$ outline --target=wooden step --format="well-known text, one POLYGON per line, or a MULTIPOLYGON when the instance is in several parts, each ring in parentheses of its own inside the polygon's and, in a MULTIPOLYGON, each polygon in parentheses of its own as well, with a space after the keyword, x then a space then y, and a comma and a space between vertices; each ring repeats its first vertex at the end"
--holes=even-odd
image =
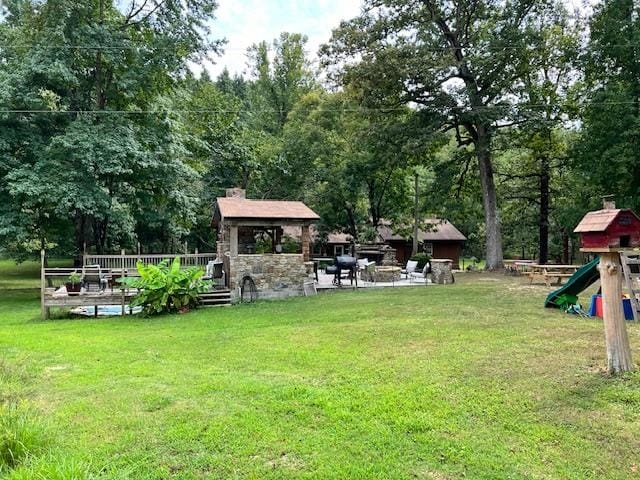
POLYGON ((198 294, 198 297, 202 305, 206 307, 221 306, 226 306, 231 305, 231 291, 227 289, 223 289, 219 290, 215 290, 211 292, 198 294))

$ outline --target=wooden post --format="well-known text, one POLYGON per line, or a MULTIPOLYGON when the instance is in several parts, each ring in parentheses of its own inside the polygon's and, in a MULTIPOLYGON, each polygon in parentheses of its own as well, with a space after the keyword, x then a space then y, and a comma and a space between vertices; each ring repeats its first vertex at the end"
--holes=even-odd
POLYGON ((46 254, 44 249, 41 249, 41 318, 46 321, 49 317, 49 307, 46 307, 45 302, 45 286, 46 282, 45 267, 45 256, 46 254))
POLYGON ((231 225, 230 228, 230 255, 233 256, 237 256, 238 254, 238 226, 236 225, 231 225))
POLYGON ((302 229, 301 239, 302 247, 303 262, 308 262, 310 259, 310 229, 309 225, 303 225, 302 229))
POLYGON ((417 255, 418 251, 419 216, 419 176, 416 172, 414 182, 415 193, 414 206, 414 223, 413 234, 412 251, 412 255, 417 255))
POLYGON ((621 267, 618 252, 601 253, 599 269, 602 292, 603 314, 607 352, 608 372, 614 374, 633 370, 631 351, 627 334, 622 303, 622 284, 621 267))
POLYGON ((122 316, 125 316, 125 286, 123 282, 125 277, 125 251, 123 248, 121 251, 121 312, 122 316))

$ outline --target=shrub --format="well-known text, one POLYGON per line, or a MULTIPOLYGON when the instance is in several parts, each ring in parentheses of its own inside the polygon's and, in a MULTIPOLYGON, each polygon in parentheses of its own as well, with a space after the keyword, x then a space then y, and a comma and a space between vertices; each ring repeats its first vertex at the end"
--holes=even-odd
POLYGON ((46 430, 33 411, 23 404, 0 405, 0 473, 16 467, 29 457, 43 451, 49 442, 46 430))
POLYGON ((416 270, 422 270, 427 262, 431 260, 431 258, 428 254, 424 253, 416 253, 418 254, 411 256, 410 260, 414 261, 418 261, 418 266, 417 264, 416 270))
POLYGON ((167 259, 156 265, 151 264, 145 265, 138 260, 137 268, 140 278, 134 278, 130 277, 119 280, 127 286, 139 289, 139 293, 131 301, 131 306, 142 306, 145 313, 150 314, 156 314, 188 310, 198 305, 198 294, 209 291, 211 287, 211 282, 201 280, 204 272, 201 268, 195 267, 180 269, 180 260, 177 256, 169 267, 167 259))

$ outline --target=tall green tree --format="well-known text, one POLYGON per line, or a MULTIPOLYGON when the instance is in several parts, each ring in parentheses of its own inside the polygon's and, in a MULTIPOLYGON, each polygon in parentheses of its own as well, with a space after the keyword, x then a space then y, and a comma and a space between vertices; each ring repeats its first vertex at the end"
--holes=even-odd
POLYGON ((585 106, 582 117, 582 135, 577 147, 576 157, 591 184, 597 185, 597 192, 601 194, 614 194, 619 202, 629 207, 640 208, 640 155, 638 148, 640 137, 640 5, 632 0, 607 0, 595 6, 589 29, 590 36, 585 59, 585 106))
POLYGON ((173 237, 186 234, 192 219, 188 213, 196 195, 191 187, 197 182, 198 172, 189 162, 180 116, 171 98, 178 78, 186 73, 189 61, 195 61, 219 45, 209 40, 209 24, 216 6, 212 0, 187 0, 179 3, 156 0, 121 2, 106 0, 73 1, 69 0, 9 1, 0 31, 4 48, 0 49, 0 103, 3 112, 0 118, 0 166, 2 209, 0 235, 10 228, 4 220, 27 214, 52 220, 39 223, 42 244, 60 220, 72 222, 77 254, 85 244, 94 245, 98 251, 132 244, 142 225, 156 224, 158 229, 173 237), (25 196, 39 199, 27 212, 21 207, 25 196))
POLYGON ((345 83, 355 83, 368 93, 371 107, 412 104, 421 109, 437 112, 446 119, 442 129, 454 131, 460 147, 472 145, 480 179, 485 221, 487 267, 491 269, 501 268, 503 259, 501 226, 495 182, 492 143, 496 130, 518 120, 511 108, 523 69, 527 67, 528 57, 522 53, 528 48, 535 48, 535 38, 529 30, 528 20, 547 8, 547 2, 532 0, 501 2, 469 0, 427 0, 420 2, 408 0, 367 0, 360 16, 343 24, 334 33, 331 43, 323 49, 325 61, 342 66, 341 80, 345 83))
POLYGON ((426 161, 438 145, 434 127, 427 136, 424 124, 416 127, 416 118, 409 109, 399 109, 387 115, 360 109, 354 92, 346 91, 337 93, 313 92, 304 97, 292 111, 284 131, 285 155, 290 165, 299 165, 299 189, 321 215, 327 230, 341 230, 347 232, 356 240, 368 240, 383 218, 389 219, 404 218, 411 207, 413 198, 406 179, 412 172, 412 168, 426 161))
POLYGON ((248 51, 248 64, 250 73, 249 102, 250 116, 247 123, 251 135, 246 138, 255 157, 254 167, 250 173, 249 191, 254 195, 261 197, 280 198, 297 198, 299 193, 290 182, 293 178, 295 185, 299 183, 295 179, 305 171, 298 169, 299 165, 288 164, 288 159, 283 153, 283 130, 287 122, 289 114, 302 97, 316 87, 314 76, 306 49, 307 37, 301 34, 284 32, 270 44, 265 41, 253 45, 248 51))

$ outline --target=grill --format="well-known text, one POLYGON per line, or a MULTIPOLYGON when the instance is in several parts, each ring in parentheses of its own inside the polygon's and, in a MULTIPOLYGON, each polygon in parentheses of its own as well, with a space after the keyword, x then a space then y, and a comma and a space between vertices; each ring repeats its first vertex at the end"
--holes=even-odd
POLYGON ((333 285, 342 286, 342 275, 346 274, 352 285, 355 278, 357 286, 356 270, 357 262, 355 257, 346 255, 336 256, 334 265, 326 267, 326 274, 334 274, 333 285))

